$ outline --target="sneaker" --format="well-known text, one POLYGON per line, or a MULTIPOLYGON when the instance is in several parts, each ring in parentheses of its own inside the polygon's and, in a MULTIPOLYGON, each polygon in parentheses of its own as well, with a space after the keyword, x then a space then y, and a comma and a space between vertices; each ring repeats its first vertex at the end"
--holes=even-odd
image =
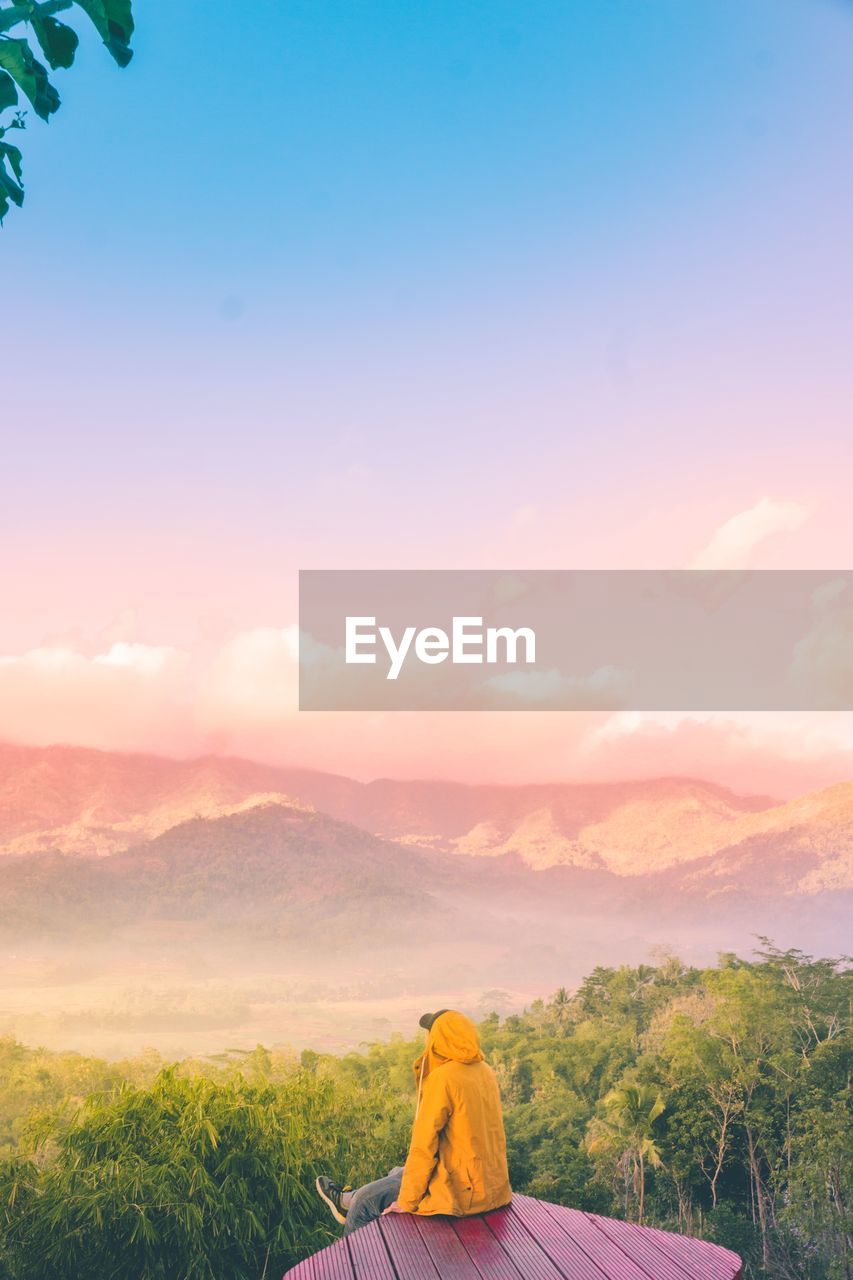
POLYGON ((317 1176, 315 1183, 316 1189, 320 1197, 327 1205, 336 1221, 340 1224, 346 1223, 346 1212, 341 1201, 342 1194, 351 1190, 350 1186, 340 1186, 324 1176, 317 1176))

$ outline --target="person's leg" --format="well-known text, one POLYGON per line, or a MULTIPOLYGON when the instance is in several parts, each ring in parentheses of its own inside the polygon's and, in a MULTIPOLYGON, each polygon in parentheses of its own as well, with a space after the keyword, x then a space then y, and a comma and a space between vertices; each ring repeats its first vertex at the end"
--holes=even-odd
POLYGON ((363 1186, 350 1194, 344 1229, 345 1236, 376 1219, 396 1200, 402 1183, 403 1167, 397 1167, 384 1177, 363 1186))

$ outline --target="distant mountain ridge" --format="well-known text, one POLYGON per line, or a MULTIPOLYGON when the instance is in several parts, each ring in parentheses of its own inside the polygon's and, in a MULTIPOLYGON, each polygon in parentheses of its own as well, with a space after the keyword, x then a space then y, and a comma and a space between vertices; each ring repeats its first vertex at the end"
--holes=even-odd
POLYGON ((853 887, 853 784, 843 783, 781 804, 765 796, 744 796, 712 783, 683 777, 614 783, 471 786, 450 782, 381 780, 364 784, 340 776, 213 756, 190 760, 102 752, 79 748, 0 746, 0 854, 17 855, 54 852, 89 857, 121 854, 200 818, 215 823, 266 804, 317 812, 360 832, 409 850, 466 856, 461 861, 510 858, 535 871, 572 867, 626 880, 667 879, 692 894, 716 896, 738 889, 812 895, 853 887))
POLYGON ((219 817, 191 817, 154 838, 110 857, 91 858, 44 852, 0 860, 0 934, 73 934, 80 929, 107 934, 156 920, 199 924, 226 933, 243 932, 255 941, 263 937, 322 939, 330 928, 352 933, 373 928, 381 916, 383 937, 396 932, 400 921, 419 915, 426 924, 434 910, 429 888, 443 879, 431 865, 437 856, 426 851, 400 858, 398 847, 307 807, 268 796, 248 805, 236 805, 219 817))
POLYGON ((668 778, 594 785, 467 786, 451 782, 381 780, 366 784, 333 775, 218 757, 178 760, 59 747, 0 747, 0 1033, 115 1058, 156 1044, 175 1057, 237 1045, 319 1040, 346 1024, 368 1039, 414 1023, 425 1007, 514 1008, 602 966, 640 963, 660 953, 703 965, 721 951, 746 954, 762 937, 824 957, 849 952, 853 788, 844 784, 782 804, 694 779, 668 778))
MULTIPOLYGON (((0 744, 0 853, 23 854, 50 850, 98 857, 121 851, 144 839, 150 839, 188 819, 199 816, 216 816, 256 795, 275 794, 289 797, 283 784, 285 775, 298 786, 314 776, 308 771, 284 771, 253 762, 212 756, 180 761, 154 755, 117 753, 65 746, 38 748, 0 744)), ((332 775, 318 775, 334 786, 332 775)))

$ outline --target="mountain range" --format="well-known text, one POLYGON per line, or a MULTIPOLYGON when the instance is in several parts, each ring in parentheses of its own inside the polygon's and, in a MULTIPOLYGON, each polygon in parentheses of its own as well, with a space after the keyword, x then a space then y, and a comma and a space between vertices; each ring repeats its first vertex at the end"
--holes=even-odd
POLYGON ((560 868, 577 868, 635 882, 666 878, 684 891, 709 897, 735 892, 812 895, 847 891, 853 887, 853 783, 844 783, 781 803, 767 796, 739 794, 709 782, 679 777, 611 783, 473 787, 452 782, 379 780, 365 784, 336 775, 211 756, 186 761, 67 747, 37 748, 0 745, 0 853, 8 856, 53 853, 89 858, 120 855, 173 832, 172 844, 206 821, 208 831, 230 832, 238 816, 279 806, 293 818, 297 812, 348 824, 350 848, 363 847, 368 836, 381 840, 389 877, 415 854, 433 877, 442 858, 423 863, 425 854, 454 855, 467 865, 473 859, 509 860, 537 872, 560 868))
POLYGON ((602 966, 642 962, 661 949, 693 963, 711 962, 719 951, 750 952, 759 937, 827 956, 849 949, 853 786, 843 784, 781 803, 686 777, 608 783, 470 787, 452 782, 381 780, 365 783, 329 774, 216 757, 182 760, 63 747, 0 746, 0 1034, 117 1057, 152 1044, 177 1055, 260 1041, 347 1047, 364 1038, 410 1027, 424 1008, 454 1005, 474 1012, 517 1008, 602 966))

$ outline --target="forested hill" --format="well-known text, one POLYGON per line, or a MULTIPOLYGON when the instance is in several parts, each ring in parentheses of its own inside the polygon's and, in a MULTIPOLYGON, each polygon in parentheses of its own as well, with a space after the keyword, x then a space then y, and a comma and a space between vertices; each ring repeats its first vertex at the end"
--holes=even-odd
MULTIPOLYGON (((494 1014, 481 1023, 482 1043, 502 1085, 513 1187, 559 1203, 655 1224, 725 1243, 743 1255, 747 1280, 847 1280, 851 1266, 851 1043, 849 1027, 851 972, 844 964, 767 948, 750 962, 725 954, 713 968, 689 968, 673 957, 651 966, 596 969, 573 993, 563 990, 502 1021, 494 1014)), ((329 1241, 329 1223, 311 1188, 320 1170, 358 1184, 401 1159, 413 1111, 411 1063, 419 1043, 397 1038, 342 1057, 259 1047, 164 1068, 153 1052, 118 1064, 29 1049, 9 1039, 0 1042, 0 1279, 5 1280, 102 1280, 119 1275, 249 1280, 278 1273, 299 1257, 329 1241)))

